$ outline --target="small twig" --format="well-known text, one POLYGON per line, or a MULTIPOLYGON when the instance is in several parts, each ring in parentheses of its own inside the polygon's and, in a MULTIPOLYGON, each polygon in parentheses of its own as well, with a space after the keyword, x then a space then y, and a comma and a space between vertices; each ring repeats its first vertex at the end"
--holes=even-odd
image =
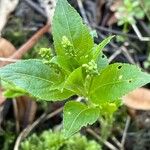
POLYGON ((120 50, 116 50, 116 52, 115 52, 110 56, 108 60, 109 62, 109 63, 113 61, 120 53, 121 55, 122 49, 118 49, 120 50))
POLYGON ((121 46, 121 48, 123 53, 126 57, 130 63, 135 64, 136 64, 132 57, 128 51, 125 46, 121 46))
POLYGON ((33 124, 26 126, 28 127, 24 129, 20 134, 17 139, 15 143, 14 150, 19 150, 19 146, 22 140, 27 137, 30 132, 39 124, 43 121, 49 119, 53 117, 62 111, 63 108, 62 107, 58 109, 48 115, 46 114, 48 113, 43 113, 43 115, 41 115, 33 124))
POLYGON ((121 144, 115 136, 114 136, 111 138, 114 143, 120 148, 121 146, 121 144))
POLYGON ((62 112, 63 111, 63 107, 60 108, 53 112, 48 115, 47 114, 46 120, 47 120, 62 112))
POLYGON ((130 116, 128 116, 126 122, 125 127, 122 138, 121 143, 121 150, 124 150, 124 147, 127 135, 127 131, 129 127, 131 119, 130 116))
POLYGON ((137 26, 134 24, 132 24, 132 27, 135 32, 140 40, 143 41, 150 41, 150 37, 143 37, 137 26))
POLYGON ((112 29, 106 27, 94 25, 91 26, 95 28, 96 28, 96 29, 110 33, 124 36, 135 39, 140 39, 135 35, 131 34, 127 33, 129 34, 116 30, 112 29))
POLYGON ((8 58, 0 57, 0 61, 7 62, 17 62, 18 60, 19 59, 14 59, 8 58))
POLYGON ((108 147, 110 150, 118 150, 116 147, 109 142, 107 141, 102 139, 97 133, 92 130, 93 129, 88 128, 87 131, 89 133, 93 136, 99 141, 103 143, 104 143, 104 145, 108 147))

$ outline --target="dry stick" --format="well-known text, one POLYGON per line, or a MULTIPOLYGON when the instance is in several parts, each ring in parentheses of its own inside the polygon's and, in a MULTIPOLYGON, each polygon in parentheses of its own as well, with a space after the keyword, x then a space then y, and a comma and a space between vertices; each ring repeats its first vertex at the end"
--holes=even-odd
POLYGON ((120 140, 119 142, 118 140, 115 136, 111 136, 113 137, 111 138, 114 143, 120 148, 121 146, 120 140))
POLYGON ((136 65, 136 62, 135 62, 130 54, 125 46, 121 46, 122 51, 124 55, 128 60, 129 62, 136 65))
POLYGON ((117 49, 119 50, 115 50, 117 51, 115 52, 110 56, 108 60, 109 62, 109 63, 113 61, 120 53, 121 55, 122 49, 117 49))
POLYGON ((118 150, 118 148, 117 148, 109 142, 105 140, 102 139, 97 133, 92 130, 93 129, 88 128, 87 131, 89 133, 93 136, 98 140, 102 142, 102 144, 103 142, 105 146, 106 146, 111 150, 118 150))
POLYGON ((126 122, 125 127, 122 138, 121 143, 121 150, 124 150, 125 141, 127 136, 127 131, 129 127, 131 119, 130 116, 128 116, 126 122))
POLYGON ((60 108, 51 113, 47 115, 47 113, 43 113, 33 124, 26 126, 28 127, 24 129, 20 134, 17 139, 15 143, 14 150, 19 150, 19 146, 22 140, 27 137, 30 132, 40 123, 45 120, 49 119, 53 117, 61 112, 62 112, 63 108, 63 107, 60 108))
POLYGON ((106 27, 94 25, 91 26, 95 28, 96 28, 96 29, 110 33, 120 35, 126 36, 130 38, 137 39, 139 39, 138 36, 128 33, 126 33, 113 29, 108 28, 106 27))
POLYGON ((132 27, 135 32, 137 35, 139 39, 139 40, 144 41, 150 41, 150 37, 143 37, 137 26, 134 24, 132 24, 132 27))
POLYGON ((18 61, 18 59, 14 59, 8 58, 0 57, 0 61, 5 62, 13 62, 11 63, 16 62, 18 61))

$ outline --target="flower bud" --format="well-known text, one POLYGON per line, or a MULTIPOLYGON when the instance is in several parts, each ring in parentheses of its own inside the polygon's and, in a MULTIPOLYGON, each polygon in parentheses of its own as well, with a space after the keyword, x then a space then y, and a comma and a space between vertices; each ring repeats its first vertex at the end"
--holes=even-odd
POLYGON ((85 68, 87 74, 88 72, 88 75, 97 75, 98 73, 97 65, 94 60, 92 60, 87 64, 83 64, 82 67, 85 68))
POLYGON ((63 36, 62 39, 62 43, 61 41, 62 47, 63 47, 65 51, 65 55, 72 57, 76 57, 77 55, 76 56, 75 52, 73 48, 73 45, 66 36, 63 36))

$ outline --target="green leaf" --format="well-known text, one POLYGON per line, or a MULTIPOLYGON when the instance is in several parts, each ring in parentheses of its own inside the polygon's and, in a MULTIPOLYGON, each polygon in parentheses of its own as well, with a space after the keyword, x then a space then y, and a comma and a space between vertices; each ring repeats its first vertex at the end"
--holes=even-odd
POLYGON ((85 95, 84 92, 85 94, 84 83, 84 79, 82 71, 82 67, 78 67, 80 68, 75 69, 68 77, 65 82, 64 87, 69 90, 74 92, 75 93, 76 93, 81 96, 85 95))
POLYGON ((4 89, 3 95, 7 98, 13 98, 25 95, 29 94, 24 90, 12 84, 10 84, 7 82, 2 81, 1 84, 2 82, 2 86, 5 90, 4 89))
POLYGON ((102 42, 97 45, 96 44, 96 48, 94 48, 94 60, 96 61, 98 59, 99 55, 102 55, 102 52, 105 46, 109 43, 110 43, 111 39, 115 36, 110 36, 108 37, 102 41, 102 42))
POLYGON ((1 79, 9 82, 23 89, 28 93, 37 98, 47 100, 61 100, 69 97, 74 94, 70 91, 64 89, 63 92, 59 90, 59 84, 61 87, 62 81, 65 79, 61 77, 61 75, 56 74, 50 67, 42 63, 42 61, 38 60, 26 60, 24 61, 20 61, 16 63, 8 65, 5 67, 0 69, 0 77, 1 79))
POLYGON ((3 97, 10 98, 14 98, 22 96, 27 94, 25 91, 23 94, 23 92, 15 90, 7 89, 8 90, 4 91, 3 95, 5 96, 3 97))
POLYGON ((114 36, 110 36, 105 39, 99 44, 94 47, 94 53, 93 51, 94 55, 93 58, 97 64, 97 66, 99 73, 103 70, 101 69, 103 69, 107 66, 108 66, 109 63, 107 57, 104 55, 103 50, 105 46, 109 43, 114 36))
POLYGON ((90 95, 91 99, 94 103, 100 104, 103 102, 108 101, 112 101, 116 99, 120 98, 124 95, 133 90, 146 84, 150 82, 150 75, 147 74, 141 71, 140 69, 133 65, 117 63, 115 64, 110 65, 107 67, 101 72, 98 76, 94 78, 90 91, 90 95))
POLYGON ((89 124, 91 125, 92 124, 98 119, 99 115, 99 108, 97 107, 89 107, 84 104, 83 104, 79 102, 71 101, 67 103, 66 103, 64 107, 64 115, 63 119, 64 118, 63 122, 64 128, 65 136, 68 137, 72 135, 78 131, 79 131, 81 127, 86 126, 89 124))
POLYGON ((68 0, 58 0, 57 3, 53 19, 52 26, 52 30, 54 42, 55 47, 57 55, 63 56, 67 56, 65 55, 65 51, 62 45, 62 37, 67 37, 70 42, 73 46, 73 51, 76 53, 78 62, 81 64, 82 64, 87 62, 87 58, 82 56, 86 56, 92 48, 93 48, 94 44, 92 37, 90 34, 90 32, 87 26, 82 23, 82 19, 75 9, 66 1, 68 0), (82 59, 80 58, 81 56, 82 58, 82 59))
POLYGON ((65 73, 71 73, 77 66, 77 62, 76 62, 70 58, 68 58, 61 56, 56 56, 52 58, 51 61, 51 62, 56 64, 61 68, 67 72, 65 73))
POLYGON ((102 53, 104 52, 101 52, 98 57, 96 62, 97 64, 97 68, 99 73, 106 67, 110 64, 109 63, 107 57, 102 53))

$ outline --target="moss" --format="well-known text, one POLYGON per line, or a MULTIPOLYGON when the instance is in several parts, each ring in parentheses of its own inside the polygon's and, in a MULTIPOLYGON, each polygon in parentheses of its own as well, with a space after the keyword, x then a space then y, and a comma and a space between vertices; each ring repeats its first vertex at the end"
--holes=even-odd
POLYGON ((50 129, 49 131, 45 131, 40 135, 34 134, 27 139, 23 142, 22 142, 21 146, 21 150, 56 150, 100 150, 101 148, 99 144, 94 141, 90 140, 89 140, 84 136, 79 135, 81 134, 77 134, 73 136, 68 139, 66 139, 63 135, 63 133, 59 132, 52 132, 50 129))

